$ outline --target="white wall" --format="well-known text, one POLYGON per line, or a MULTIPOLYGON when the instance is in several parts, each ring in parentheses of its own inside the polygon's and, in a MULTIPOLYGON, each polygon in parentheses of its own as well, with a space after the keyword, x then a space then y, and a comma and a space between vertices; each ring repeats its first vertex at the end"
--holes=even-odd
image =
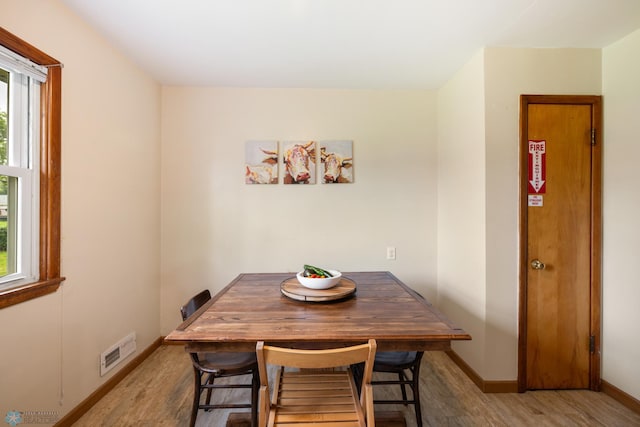
POLYGON ((99 374, 99 354, 118 339, 133 331, 137 333, 139 351, 145 348, 159 337, 159 177, 160 87, 58 1, 42 1, 0 0, 0 25, 63 63, 62 92, 62 273, 67 279, 56 293, 0 310, 0 417, 9 410, 32 411, 56 411, 62 416, 78 404, 116 371, 102 378, 99 374))
POLYGON ((436 158, 435 93, 426 91, 358 91, 287 89, 235 89, 164 87, 163 92, 162 134, 162 332, 167 333, 180 322, 178 307, 201 288, 220 289, 241 272, 300 271, 304 262, 346 271, 367 270, 389 270, 428 297, 435 296, 436 266, 436 158), (292 140, 353 139, 354 183, 333 185, 244 185, 244 141, 257 139, 292 140), (386 261, 386 246, 397 247, 397 261, 386 261))
POLYGON ((603 244, 603 379, 640 400, 640 343, 637 339, 640 331, 640 312, 637 305, 640 300, 640 287, 638 283, 638 260, 640 236, 640 226, 637 213, 640 208, 640 192, 638 188, 638 171, 640 123, 638 117, 640 107, 640 29, 620 41, 603 50, 604 135, 603 244))
POLYGON ((485 156, 484 55, 479 51, 438 93, 438 259, 438 293, 437 306, 458 325, 464 328, 474 339, 470 342, 457 343, 454 347, 458 354, 469 364, 480 369, 485 365, 483 352, 477 350, 485 348, 486 289, 485 218, 485 156))

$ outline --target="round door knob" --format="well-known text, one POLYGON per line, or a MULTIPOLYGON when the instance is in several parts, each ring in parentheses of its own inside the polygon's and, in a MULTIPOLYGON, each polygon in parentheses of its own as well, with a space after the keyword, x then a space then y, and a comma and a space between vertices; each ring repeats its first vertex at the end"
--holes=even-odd
POLYGON ((541 270, 545 269, 545 264, 540 261, 541 260, 535 259, 531 262, 531 267, 536 270, 541 270))

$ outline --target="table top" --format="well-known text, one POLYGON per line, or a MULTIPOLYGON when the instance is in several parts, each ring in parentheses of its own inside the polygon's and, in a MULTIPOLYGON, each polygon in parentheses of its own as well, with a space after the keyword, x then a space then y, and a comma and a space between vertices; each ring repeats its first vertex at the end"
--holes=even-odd
POLYGON ((296 275, 292 273, 277 273, 241 274, 165 338, 166 342, 186 344, 187 351, 254 351, 256 342, 260 340, 277 345, 313 348, 322 348, 360 343, 372 338, 377 340, 378 350, 449 350, 451 340, 470 340, 471 336, 455 325, 429 303, 389 272, 350 272, 342 275, 356 282, 356 294, 350 298, 333 302, 309 302, 293 300, 281 294, 280 286, 283 281, 296 275))

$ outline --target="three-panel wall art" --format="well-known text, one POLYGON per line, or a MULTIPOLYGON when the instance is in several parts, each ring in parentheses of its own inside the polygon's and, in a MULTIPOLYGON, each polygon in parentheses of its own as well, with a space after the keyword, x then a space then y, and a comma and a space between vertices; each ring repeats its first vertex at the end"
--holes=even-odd
POLYGON ((346 183, 353 183, 353 142, 344 140, 330 141, 247 141, 245 148, 245 184, 277 184, 281 182, 285 184, 314 184, 318 181, 325 184, 346 183), (280 170, 282 170, 282 179, 280 182, 280 170))

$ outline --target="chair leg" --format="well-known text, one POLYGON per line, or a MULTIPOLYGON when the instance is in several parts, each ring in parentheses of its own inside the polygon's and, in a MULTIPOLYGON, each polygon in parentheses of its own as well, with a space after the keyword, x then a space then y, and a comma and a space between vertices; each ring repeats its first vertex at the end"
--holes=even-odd
POLYGON ((422 427, 421 405, 419 387, 419 376, 420 364, 417 364, 412 371, 413 378, 412 376, 413 385, 412 389, 414 401, 414 408, 416 417, 417 427, 422 427))
POLYGON ((197 414, 199 408, 201 389, 201 385, 202 375, 198 369, 194 368, 195 385, 194 390, 194 396, 190 421, 190 427, 194 427, 195 425, 197 414))
MULTIPOLYGON (((208 387, 207 390, 206 401, 206 405, 210 405, 212 391, 212 387, 208 387)), ((214 383, 215 377, 213 374, 209 374, 207 381, 208 386, 209 385, 213 385, 214 383)), ((205 409, 206 412, 211 411, 211 409, 205 409)))
MULTIPOLYGON (((405 381, 406 377, 403 372, 398 372, 398 379, 401 383, 400 382, 402 396, 403 400, 407 401, 407 396, 405 383, 402 381, 405 381)), ((407 405, 405 402, 405 406, 407 405)))
POLYGON ((259 395, 260 381, 259 377, 259 373, 257 369, 255 369, 252 376, 251 402, 251 427, 258 427, 258 415, 259 395))

